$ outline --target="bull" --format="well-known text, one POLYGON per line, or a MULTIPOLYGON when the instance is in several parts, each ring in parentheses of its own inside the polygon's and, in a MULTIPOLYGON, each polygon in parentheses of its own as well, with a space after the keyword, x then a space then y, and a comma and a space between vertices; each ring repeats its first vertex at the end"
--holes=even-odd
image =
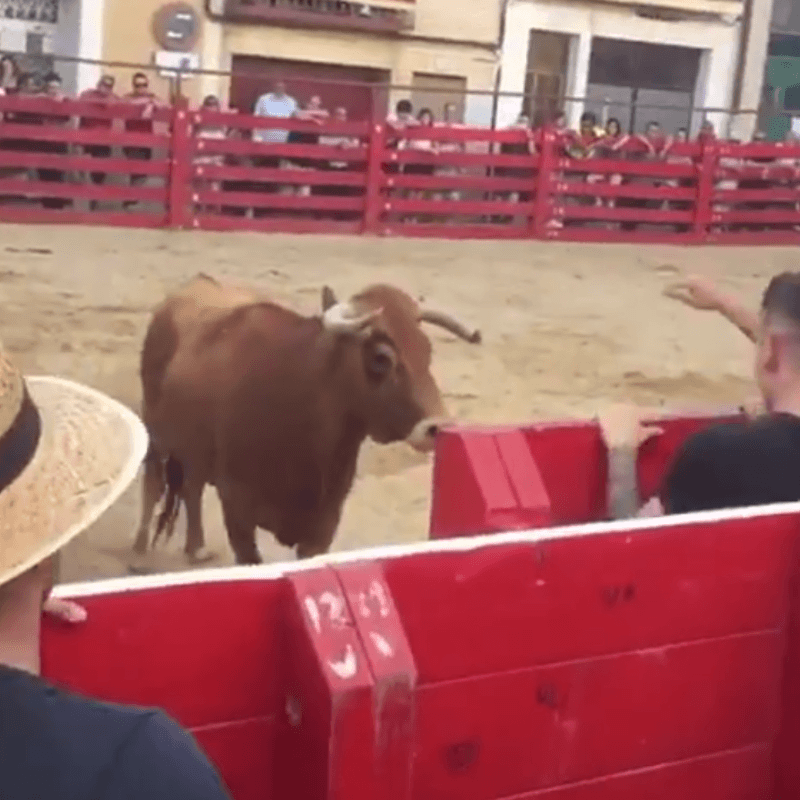
POLYGON ((172 534, 181 503, 185 506, 187 521, 185 555, 194 564, 215 557, 206 551, 201 512, 202 493, 207 483, 217 487, 229 541, 238 564, 261 563, 254 533, 257 527, 270 531, 282 545, 295 548, 298 559, 327 552, 334 538, 344 503, 354 480, 359 449, 368 436, 379 444, 404 440, 421 452, 431 451, 437 431, 447 417, 440 391, 430 371, 432 346, 419 323, 437 324, 467 341, 479 343, 480 331, 470 331, 447 314, 421 308, 407 293, 388 285, 372 285, 341 304, 328 286, 322 290, 322 314, 308 317, 281 306, 252 291, 227 285, 201 273, 169 296, 154 311, 143 344, 140 373, 143 387, 143 419, 152 440, 145 462, 141 520, 133 547, 138 555, 147 551, 155 508, 164 499, 153 540, 172 534))

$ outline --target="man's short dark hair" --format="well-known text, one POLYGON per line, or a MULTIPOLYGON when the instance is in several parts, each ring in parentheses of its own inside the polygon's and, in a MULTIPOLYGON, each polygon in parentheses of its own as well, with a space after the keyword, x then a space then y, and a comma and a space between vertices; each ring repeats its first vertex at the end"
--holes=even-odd
POLYGON ((410 101, 406 99, 398 101, 396 108, 396 113, 412 113, 413 107, 410 101))
POLYGON ((62 83, 62 79, 60 75, 54 71, 49 71, 51 72, 46 73, 44 77, 44 83, 48 83, 55 82, 62 83))
POLYGON ((800 272, 784 272, 772 278, 762 296, 762 310, 769 314, 774 314, 800 325, 800 272))
POLYGON ((580 121, 581 124, 586 123, 594 125, 596 124, 596 115, 592 112, 587 111, 581 114, 580 121))

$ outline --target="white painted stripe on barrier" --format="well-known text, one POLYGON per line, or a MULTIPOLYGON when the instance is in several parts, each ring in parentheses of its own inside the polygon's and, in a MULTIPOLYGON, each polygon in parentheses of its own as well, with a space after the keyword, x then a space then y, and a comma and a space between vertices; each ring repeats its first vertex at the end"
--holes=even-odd
POLYGON ((191 570, 147 576, 136 576, 60 585, 54 589, 54 596, 74 598, 195 584, 278 579, 290 573, 317 568, 370 560, 388 559, 428 553, 464 552, 512 544, 527 543, 531 544, 565 538, 622 532, 638 533, 690 525, 723 523, 727 521, 789 515, 800 515, 800 502, 793 502, 648 518, 638 518, 609 522, 597 522, 566 526, 436 540, 426 540, 411 544, 391 545, 329 554, 302 561, 282 562, 267 565, 227 567, 191 570))

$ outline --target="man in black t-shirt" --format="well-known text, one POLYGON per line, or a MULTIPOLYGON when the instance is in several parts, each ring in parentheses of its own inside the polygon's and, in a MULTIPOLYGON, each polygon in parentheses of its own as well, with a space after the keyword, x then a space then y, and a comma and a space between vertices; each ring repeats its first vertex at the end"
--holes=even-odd
POLYGON ((109 397, 69 381, 53 378, 22 378, 0 346, 0 799, 9 800, 224 800, 227 795, 216 772, 189 734, 160 711, 98 702, 59 690, 40 677, 40 629, 43 610, 80 622, 81 606, 49 599, 57 568, 58 551, 106 510, 132 481, 147 450, 147 436, 141 421, 129 410, 109 397))
POLYGON ((640 443, 659 432, 657 428, 641 426, 641 412, 622 406, 615 407, 600 416, 601 431, 609 451, 608 498, 609 515, 613 518, 729 508, 800 500, 800 273, 784 273, 773 278, 763 295, 760 314, 752 314, 737 302, 700 279, 688 279, 669 288, 667 294, 696 308, 720 311, 756 343, 755 374, 767 414, 757 419, 738 423, 716 424, 688 438, 678 451, 666 475, 658 497, 640 509, 636 479, 636 457, 640 443))

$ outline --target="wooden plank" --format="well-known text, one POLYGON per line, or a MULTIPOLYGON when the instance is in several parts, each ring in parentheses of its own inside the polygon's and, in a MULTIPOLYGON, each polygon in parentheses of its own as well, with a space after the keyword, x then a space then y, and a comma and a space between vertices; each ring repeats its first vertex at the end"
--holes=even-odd
POLYGON ((57 663, 57 680, 63 686, 86 695, 109 701, 161 707, 186 726, 192 727, 274 716, 283 705, 278 666, 283 661, 279 632, 282 585, 279 581, 256 580, 233 583, 207 583, 168 592, 156 589, 80 599, 88 611, 88 622, 79 626, 63 626, 45 617, 42 649, 43 675, 48 678, 57 663), (237 676, 235 680, 220 680, 221 675, 237 676))
POLYGON ((473 800, 511 796, 541 789, 770 742, 777 732, 780 713, 780 684, 784 639, 779 633, 765 632, 632 653, 424 686, 418 692, 418 754, 415 777, 415 797, 421 800, 473 800))
POLYGON ((271 786, 274 779, 274 758, 277 715, 192 728, 191 730, 200 747, 217 767, 231 797, 237 800, 262 800, 264 796, 264 786, 271 786))
POLYGON ((675 800, 680 797, 689 800, 772 800, 771 749, 768 745, 755 745, 723 753, 675 762, 538 791, 528 792, 514 796, 513 800, 644 800, 675 800))
POLYGON ((786 589, 798 519, 790 515, 704 524, 689 524, 635 534, 609 533, 458 552, 437 552, 387 561, 386 575, 402 619, 423 684, 548 663, 774 628, 782 624, 787 612, 786 589))

